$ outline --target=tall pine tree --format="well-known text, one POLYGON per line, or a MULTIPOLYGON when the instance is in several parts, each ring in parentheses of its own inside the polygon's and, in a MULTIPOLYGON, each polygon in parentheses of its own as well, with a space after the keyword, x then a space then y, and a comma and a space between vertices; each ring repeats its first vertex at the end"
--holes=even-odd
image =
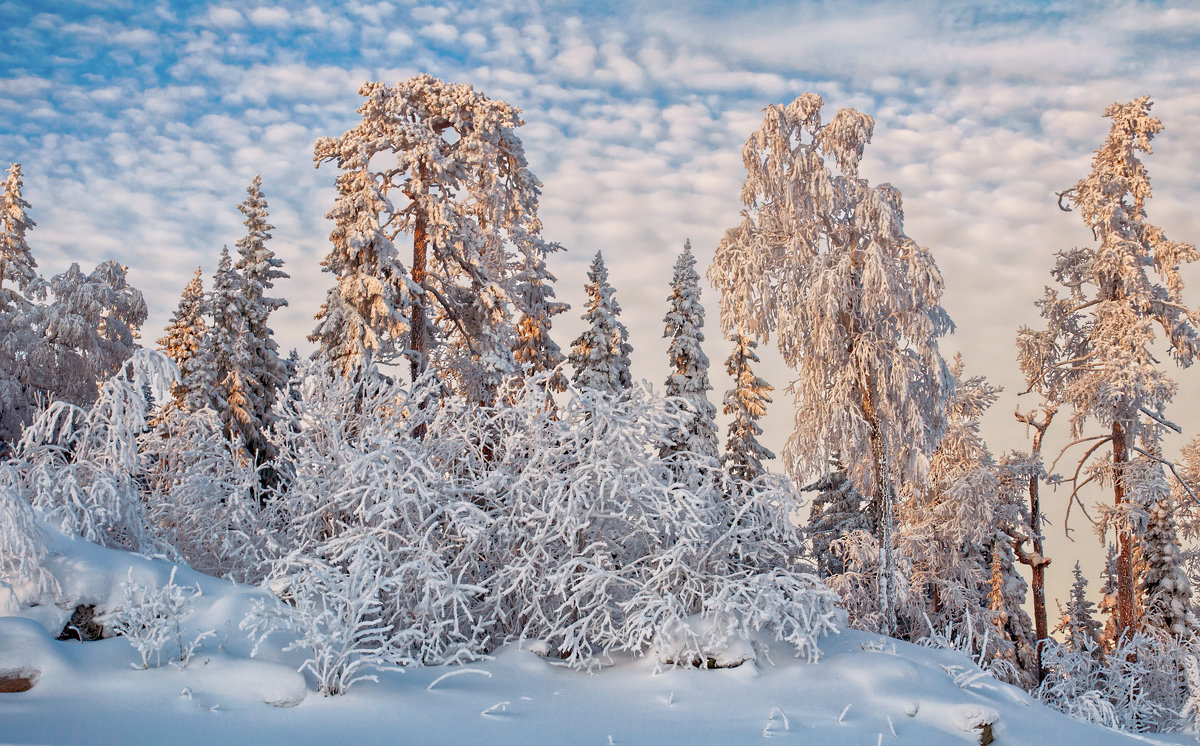
POLYGON ((29 304, 26 294, 37 283, 36 263, 26 241, 26 232, 36 225, 25 213, 30 206, 22 197, 23 182, 20 163, 12 163, 0 197, 0 312, 21 308, 27 308, 29 304))
POLYGON ((774 388, 752 370, 751 363, 761 362, 755 351, 757 343, 751 338, 737 331, 732 338, 734 348, 725 362, 726 372, 733 380, 733 388, 727 391, 723 400, 723 414, 731 415, 722 462, 731 478, 737 482, 746 483, 753 482, 767 471, 761 462, 775 458, 775 454, 760 443, 758 438, 763 432, 758 420, 766 414, 766 405, 772 402, 769 392, 774 388))

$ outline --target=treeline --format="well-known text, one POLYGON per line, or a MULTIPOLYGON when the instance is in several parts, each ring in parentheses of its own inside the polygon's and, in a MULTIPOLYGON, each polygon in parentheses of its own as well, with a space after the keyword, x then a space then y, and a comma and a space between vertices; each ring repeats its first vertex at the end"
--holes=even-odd
MULTIPOLYGON (((688 243, 676 262, 663 323, 671 372, 661 396, 631 379, 628 333, 600 253, 589 267, 584 331, 565 354, 552 337, 552 319, 568 309, 556 299, 546 257, 563 248, 543 238, 538 213, 540 190, 518 139, 519 112, 470 88, 421 75, 396 85, 365 84, 358 126, 316 144, 315 162, 337 168, 331 249, 322 266, 335 279, 317 316, 312 360, 282 359, 269 326, 273 281, 286 276, 269 245, 272 228, 258 177, 240 206, 247 234, 222 255, 207 293, 198 269, 159 344, 171 360, 132 350, 145 305, 114 268, 84 279, 77 268, 54 279, 49 302, 24 236, 30 227, 16 165, 4 190, 0 304, 6 505, 12 526, 31 526, 33 513, 96 542, 173 554, 201 570, 270 585, 289 604, 258 609, 245 624, 256 635, 284 625, 303 631, 312 654, 358 663, 318 667, 324 692, 342 692, 365 664, 462 661, 514 640, 539 640, 547 654, 590 668, 612 650, 657 650, 662 660, 689 665, 730 664, 731 643, 767 633, 813 658, 819 637, 842 622, 909 640, 961 647, 994 674, 1069 712, 1126 729, 1159 730, 1185 726, 1196 671, 1195 553, 1181 549, 1180 534, 1193 539, 1200 450, 1193 440, 1181 465, 1167 460, 1160 445, 1174 388, 1151 349, 1165 342, 1178 364, 1190 365, 1200 343, 1177 268, 1197 257, 1194 245, 1169 241, 1145 216, 1150 182, 1138 157, 1161 127, 1145 98, 1109 107, 1112 129, 1087 176, 1061 196, 1094 232, 1095 246, 1059 252, 1040 308, 1045 326, 1018 331, 1018 352, 1036 409, 1017 413, 1034 435, 1029 453, 991 454, 978 423, 1000 392, 937 348, 954 325, 941 306, 942 280, 931 252, 904 234, 901 194, 857 174, 875 122, 848 108, 823 122, 820 96, 766 108, 764 124, 746 143, 743 222, 726 232, 707 275, 720 293, 721 326, 732 347, 723 410, 732 417, 722 449, 711 401, 698 272, 688 243), (1054 631, 1045 602, 1041 488, 1066 485, 1072 504, 1088 484, 1113 492, 1101 515, 1101 537, 1113 541, 1100 616, 1087 600, 1082 573, 1054 631), (773 388, 754 373, 756 344, 773 336, 791 368, 796 427, 781 457, 790 479, 767 473, 759 424, 773 388), (1045 464, 1041 437, 1063 416, 1073 439, 1063 456, 1045 464), (813 495, 805 525, 797 485, 813 495)), ((4 540, 10 584, 36 576, 37 541, 13 527, 4 540)))

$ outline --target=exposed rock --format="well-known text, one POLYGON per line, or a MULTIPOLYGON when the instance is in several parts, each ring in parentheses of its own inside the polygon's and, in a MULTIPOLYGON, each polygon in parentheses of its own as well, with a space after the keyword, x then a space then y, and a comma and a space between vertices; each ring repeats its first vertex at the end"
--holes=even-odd
POLYGON ((102 639, 105 635, 105 629, 95 618, 95 604, 81 604, 76 607, 71 617, 57 638, 59 640, 69 640, 92 641, 102 639))
POLYGON ((30 690, 36 684, 41 672, 33 669, 16 669, 18 670, 0 671, 0 693, 18 693, 30 690))

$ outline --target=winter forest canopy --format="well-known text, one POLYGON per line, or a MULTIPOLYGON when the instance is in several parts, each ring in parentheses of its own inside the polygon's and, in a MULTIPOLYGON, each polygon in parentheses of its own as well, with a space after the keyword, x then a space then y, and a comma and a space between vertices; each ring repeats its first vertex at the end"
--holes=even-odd
MULTIPOLYGON (((870 113, 828 104, 814 92, 769 107, 743 147, 742 211, 702 268, 683 234, 672 277, 662 279, 662 347, 634 350, 605 251, 593 256, 580 308, 560 302, 551 266, 564 247, 545 234, 538 210, 543 188, 525 156, 520 110, 475 88, 421 74, 395 84, 364 83, 355 123, 315 142, 316 174, 333 186, 324 298, 314 310, 311 357, 279 349, 270 316, 290 302, 274 294, 289 270, 275 251, 269 185, 256 175, 236 207, 245 231, 188 282, 162 335, 142 328, 148 307, 116 261, 45 278, 38 272, 36 208, 24 199, 21 165, 8 168, 0 218, 0 608, 9 615, 65 601, 61 580, 44 569, 49 530, 108 546, 165 555, 203 572, 269 588, 280 601, 255 605, 240 627, 256 640, 290 629, 322 694, 341 694, 380 667, 470 662, 514 641, 533 641, 546 657, 591 671, 617 652, 654 655, 665 665, 709 667, 740 664, 764 635, 815 661, 823 638, 847 626, 971 653, 987 671, 1068 714, 1140 732, 1193 728, 1200 708, 1200 642, 1194 589, 1200 588, 1200 438, 1172 453, 1163 438, 1196 435, 1173 395, 1200 348, 1200 315, 1179 271, 1198 251, 1155 225, 1145 157, 1162 127, 1147 96, 1108 107, 1109 133, 1058 203, 1093 239, 1048 255, 1036 322, 993 344, 1011 346, 1026 383, 1016 414, 1031 435, 1024 452, 992 452, 980 423, 1002 392, 962 357, 946 359, 938 345, 956 329, 943 304, 937 250, 906 234, 902 190, 861 175, 876 125, 870 113), (1112 558, 1099 578, 1076 569, 1069 598, 1046 596, 1046 566, 1066 573, 1071 559, 1047 554, 1044 519, 1079 525, 1092 518, 1112 558), (795 413, 775 474, 760 422, 769 407, 795 413), (633 378, 633 355, 663 355, 671 373, 661 385, 633 378), (774 346, 792 372, 790 380, 764 381, 758 352, 774 346), (555 320, 571 313, 584 323, 574 340, 556 338, 555 320), (705 313, 716 315, 723 338, 705 338, 705 313)), ((128 636, 150 667, 150 632, 187 607, 180 587, 134 588, 122 606, 96 610, 110 630, 128 636)))

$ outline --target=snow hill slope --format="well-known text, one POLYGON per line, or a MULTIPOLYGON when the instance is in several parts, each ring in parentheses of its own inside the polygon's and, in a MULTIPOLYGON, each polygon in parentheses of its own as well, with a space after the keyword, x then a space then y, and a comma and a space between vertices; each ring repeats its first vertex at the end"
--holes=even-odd
MULTIPOLYGON (((1103 744, 1186 741, 1184 733, 1165 741, 1126 735, 1067 718, 979 672, 968 659, 951 651, 927 649, 853 630, 824 640, 822 662, 808 665, 792 659, 784 648, 738 668, 710 670, 658 669, 652 660, 624 658, 594 675, 566 669, 515 645, 499 651, 492 660, 463 665, 385 671, 338 697, 321 697, 297 670, 303 654, 281 652, 289 640, 274 635, 250 658, 251 642, 237 625, 261 591, 178 568, 175 583, 199 586, 203 591, 185 625, 185 636, 213 629, 186 669, 172 664, 140 671, 132 666, 142 659, 126 639, 118 637, 91 642, 54 640, 70 612, 51 606, 21 606, 0 597, 0 639, 0 674, 20 670, 41 672, 30 691, 0 694, 0 743, 403 743, 576 744, 747 743, 769 738, 808 744, 979 744, 980 723, 991 722, 996 744, 1103 744)), ((60 597, 105 606, 120 598, 120 582, 131 576, 144 585, 161 585, 169 580, 173 564, 54 535, 48 567, 60 582, 60 597)))

